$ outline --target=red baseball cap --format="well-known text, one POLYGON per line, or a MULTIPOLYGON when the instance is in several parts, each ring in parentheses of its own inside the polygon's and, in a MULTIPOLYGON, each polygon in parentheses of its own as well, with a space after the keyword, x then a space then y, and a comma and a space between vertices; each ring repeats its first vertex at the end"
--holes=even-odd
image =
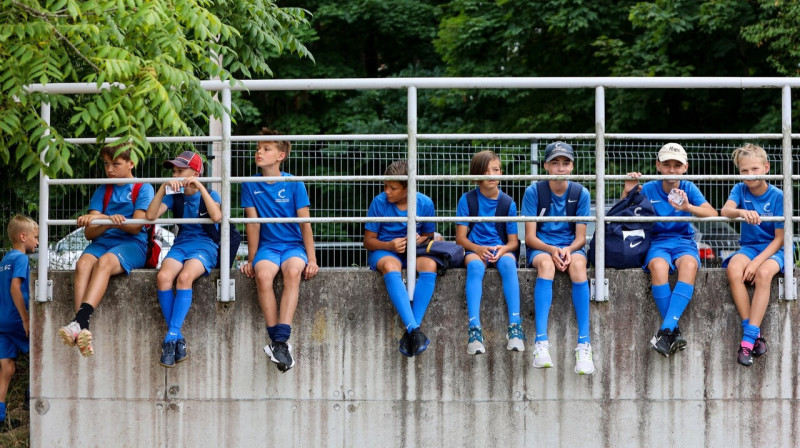
POLYGON ((192 151, 185 151, 172 160, 168 160, 163 163, 164 168, 178 167, 179 168, 190 168, 202 175, 203 171, 203 161, 200 155, 192 151))

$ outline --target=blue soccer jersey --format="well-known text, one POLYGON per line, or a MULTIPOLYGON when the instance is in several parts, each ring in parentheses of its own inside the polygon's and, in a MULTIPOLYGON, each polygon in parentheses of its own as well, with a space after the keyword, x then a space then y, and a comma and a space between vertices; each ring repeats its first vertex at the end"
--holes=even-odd
MULTIPOLYGON (((570 245, 575 239, 575 234, 571 228, 570 222, 566 221, 560 221, 556 222, 537 222, 537 235, 540 240, 546 244, 562 248, 570 245)), ((537 216, 538 212, 538 194, 537 185, 533 184, 526 189, 523 199, 522 212, 522 216, 537 216)), ((563 195, 559 196, 551 192, 551 203, 548 216, 567 216, 566 211, 567 206, 569 185, 563 195)), ((587 188, 583 187, 578 202, 576 216, 591 216, 590 201, 590 195, 587 188)), ((531 253, 533 249, 528 248, 528 252, 531 253)), ((582 225, 586 222, 580 222, 582 225)))
MULTIPOLYGON (((468 233, 468 238, 472 243, 484 246, 493 246, 505 244, 498 235, 497 228, 494 222, 479 222, 474 224, 472 231, 468 233)), ((496 215, 496 210, 499 199, 492 199, 485 197, 476 187, 478 202, 478 216, 488 217, 496 215)), ((457 207, 457 216, 469 216, 469 209, 467 197, 468 193, 464 193, 459 200, 457 207)), ((518 234, 518 222, 505 222, 506 230, 507 235, 514 235, 518 234)), ((507 216, 513 217, 517 216, 517 207, 513 199, 507 216)), ((456 222, 457 225, 461 225, 469 227, 470 222, 456 222)))
MULTIPOLYGON (((407 237, 407 222, 370 222, 365 225, 366 230, 376 233, 379 241, 387 242, 399 238, 403 238, 407 237)), ((407 217, 407 210, 399 210, 396 205, 388 201, 384 192, 375 197, 370 205, 367 216, 370 217, 407 217)), ((435 216, 435 208, 432 200, 427 196, 421 193, 417 193, 416 205, 417 207, 417 216, 424 217, 431 217, 435 216)), ((417 234, 431 233, 435 232, 435 223, 431 222, 417 222, 417 234)))
MULTIPOLYGON (((199 240, 207 240, 214 243, 205 231, 202 224, 181 224, 179 233, 175 240, 175 244, 189 242, 193 242, 199 240)), ((192 195, 184 195, 184 203, 183 218, 209 218, 208 211, 201 217, 199 211, 201 202, 203 201, 201 192, 199 191, 192 195)), ((171 210, 174 203, 174 195, 166 195, 162 201, 171 210)), ((220 203, 221 201, 219 194, 213 190, 209 190, 209 194, 215 202, 220 203)))
POLYGON ((5 255, 0 263, 0 331, 11 331, 23 328, 22 319, 14 303, 10 293, 11 282, 15 278, 21 278, 21 290, 25 303, 26 309, 28 308, 29 298, 29 260, 27 256, 18 250, 12 250, 5 255))
MULTIPOLYGON (((768 185, 767 191, 760 196, 754 196, 745 183, 738 183, 732 189, 727 200, 735 202, 738 209, 753 210, 763 217, 783 216, 783 191, 773 185, 768 185)), ((762 221, 760 225, 749 224, 745 222, 741 222, 741 236, 739 241, 742 246, 769 244, 775 238, 775 229, 784 228, 784 222, 766 222, 762 221)))
MULTIPOLYGON (((668 201, 668 192, 664 191, 661 180, 655 180, 645 183, 642 187, 641 192, 649 199, 653 206, 657 216, 672 217, 688 217, 693 215, 689 212, 676 210, 668 201)), ((652 232, 653 240, 660 240, 676 238, 692 238, 695 233, 693 228, 690 222, 674 222, 655 222, 652 232)), ((707 202, 703 195, 693 182, 681 180, 678 188, 686 193, 690 205, 699 206, 707 202)))
MULTIPOLYGON (((132 199, 133 184, 107 185, 114 188, 107 207, 104 212, 104 200, 106 189, 106 185, 101 185, 94 193, 90 201, 89 210, 95 210, 108 216, 118 214, 123 216, 127 219, 132 219, 135 210, 141 210, 146 211, 154 196, 154 190, 151 184, 144 183, 140 188, 135 205, 132 199)), ((144 226, 138 234, 134 235, 115 227, 106 230, 99 238, 112 238, 130 240, 132 238, 146 245, 147 241, 147 232, 144 226)))
MULTIPOLYGON (((241 208, 255 208, 258 216, 264 218, 286 218, 297 217, 297 210, 311 206, 304 182, 277 182, 273 183, 259 182, 251 183, 242 183, 241 208)), ((260 230, 259 247, 265 244, 293 245, 298 244, 304 244, 299 223, 261 223, 260 230)), ((288 177, 293 175, 281 171, 281 176, 288 177)), ((255 176, 261 176, 260 172, 255 176)))

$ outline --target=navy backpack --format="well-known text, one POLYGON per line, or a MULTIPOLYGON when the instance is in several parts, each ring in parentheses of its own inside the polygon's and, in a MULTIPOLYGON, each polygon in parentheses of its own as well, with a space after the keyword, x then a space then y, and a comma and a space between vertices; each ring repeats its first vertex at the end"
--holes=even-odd
MULTIPOLYGON (((629 268, 642 268, 646 255, 650 246, 653 222, 606 222, 605 227, 605 267, 620 269, 629 268)), ((630 192, 627 197, 619 201, 607 212, 606 216, 634 216, 651 217, 656 215, 650 200, 639 191, 630 192)), ((589 261, 594 265, 595 259, 595 240, 594 235, 590 242, 587 256, 589 261)))

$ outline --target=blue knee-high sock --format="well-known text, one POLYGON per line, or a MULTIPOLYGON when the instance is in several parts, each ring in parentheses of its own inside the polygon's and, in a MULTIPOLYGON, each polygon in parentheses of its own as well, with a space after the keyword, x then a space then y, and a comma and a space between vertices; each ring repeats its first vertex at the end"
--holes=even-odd
POLYGON ((547 331, 547 326, 550 307, 552 303, 552 290, 553 280, 549 279, 537 278, 534 291, 534 301, 536 332, 535 342, 548 340, 547 331))
POLYGON ((178 289, 175 295, 175 299, 169 323, 169 329, 166 337, 165 338, 165 342, 178 339, 183 337, 181 333, 181 328, 188 313, 192 302, 192 289, 178 289))
POLYGON ((665 319, 668 309, 670 301, 671 292, 669 284, 663 284, 659 285, 652 285, 651 289, 654 299, 656 305, 660 314, 662 320, 665 319))
POLYGON ((418 325, 421 325, 425 313, 431 300, 434 291, 437 274, 433 272, 421 272, 415 286, 414 297, 412 307, 414 318, 418 325))
POLYGON ((400 272, 393 271, 385 274, 384 279, 387 289, 390 298, 406 328, 408 332, 419 327, 414 317, 407 291, 403 282, 400 272))
POLYGON ((0 402, 0 422, 4 421, 6 417, 6 403, 4 402, 0 402))
POLYGON ((693 285, 678 281, 673 291, 671 296, 667 313, 661 328, 664 329, 674 330, 678 323, 678 321, 691 299, 694 289, 693 285))
POLYGON ((506 301, 509 319, 509 324, 521 324, 520 307, 520 292, 516 260, 510 257, 502 256, 497 263, 497 268, 501 276, 502 280, 504 294, 506 301))
POLYGON ((171 317, 173 308, 173 304, 175 299, 175 295, 172 289, 168 290, 158 290, 157 293, 158 300, 162 311, 163 316, 168 327, 171 317))
POLYGON ((481 327, 480 316, 480 307, 482 295, 482 286, 486 267, 481 260, 474 260, 467 264, 466 294, 466 298, 469 323, 469 327, 481 327))
POLYGON ((572 282, 572 298, 575 311, 578 328, 578 334, 577 343, 590 343, 590 318, 589 314, 590 302, 590 290, 588 281, 578 283, 572 282))
POLYGON ((751 344, 755 344, 756 339, 760 334, 760 328, 756 326, 752 325, 748 323, 744 328, 742 341, 751 344))

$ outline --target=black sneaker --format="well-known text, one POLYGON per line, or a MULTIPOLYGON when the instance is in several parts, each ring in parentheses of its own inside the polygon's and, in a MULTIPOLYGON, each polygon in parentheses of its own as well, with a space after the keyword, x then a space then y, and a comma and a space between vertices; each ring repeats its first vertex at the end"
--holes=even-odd
POLYGON ((162 354, 160 360, 160 364, 166 367, 170 368, 175 366, 176 342, 174 341, 170 341, 162 343, 162 354))
POLYGON ((278 370, 285 372, 292 368, 296 364, 292 356, 292 352, 291 345, 287 342, 273 342, 272 344, 264 347, 265 353, 269 356, 271 361, 277 365, 278 370))
POLYGON ((671 354, 677 351, 681 351, 685 350, 687 343, 687 339, 683 338, 679 327, 676 326, 673 331, 674 341, 671 354))
POLYGON ((753 364, 753 357, 751 349, 744 347, 740 346, 738 351, 737 362, 742 365, 748 367, 753 364))
POLYGON ((755 357, 759 357, 767 353, 768 349, 767 344, 764 338, 758 337, 755 342, 751 354, 755 357))
POLYGON ((5 432, 10 431, 19 427, 22 426, 22 421, 18 419, 10 418, 6 418, 0 422, 0 432, 5 432))
POLYGON ((412 338, 410 334, 406 331, 404 331, 403 335, 399 341, 399 352, 403 355, 407 357, 413 356, 412 342, 412 338))
POLYGON ((655 336, 651 339, 650 343, 653 349, 665 357, 669 357, 669 354, 673 352, 672 348, 674 343, 674 335, 672 331, 668 329, 660 329, 655 336))
POLYGON ((411 331, 410 337, 412 344, 411 346, 414 354, 416 356, 420 354, 428 348, 430 341, 426 336, 420 329, 421 328, 417 328, 411 331))
POLYGON ((176 340, 175 347, 175 363, 179 363, 186 360, 188 356, 186 348, 186 342, 184 338, 180 338, 176 340))

